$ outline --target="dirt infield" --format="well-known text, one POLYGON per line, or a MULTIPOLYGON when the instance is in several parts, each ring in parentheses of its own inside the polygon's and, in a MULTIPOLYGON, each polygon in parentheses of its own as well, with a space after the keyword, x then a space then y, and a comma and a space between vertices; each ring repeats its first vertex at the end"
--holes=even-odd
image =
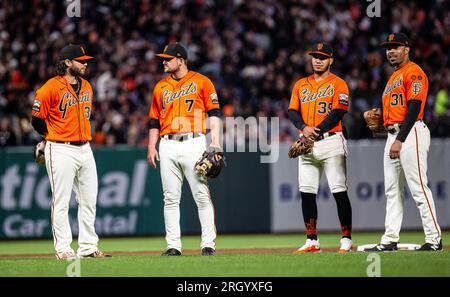
MULTIPOLYGON (((217 249, 217 254, 267 254, 274 253, 291 254, 296 249, 288 248, 255 248, 251 249, 217 249)), ((56 257, 52 254, 17 254, 15 255, 0 255, 0 260, 32 259, 51 258, 56 257)), ((157 251, 131 251, 127 252, 121 251, 111 252, 112 256, 136 256, 155 255, 159 255, 163 252, 157 251)), ((200 250, 184 250, 182 255, 200 255, 200 250)), ((322 252, 338 252, 339 247, 333 247, 331 248, 322 248, 322 252)), ((444 246, 444 250, 449 250, 450 246, 444 246)), ((356 251, 355 247, 353 251, 356 251)))
MULTIPOLYGON (((252 249, 216 249, 217 254, 259 254, 282 253, 291 253, 296 249, 286 248, 256 248, 252 249)), ((23 254, 19 255, 18 254, 14 255, 0 255, 0 260, 26 259, 30 259, 49 258, 56 257, 52 254, 23 254)), ((131 251, 129 252, 119 251, 110 253, 114 256, 136 256, 155 255, 159 255, 163 252, 157 251, 131 251)), ((182 255, 200 255, 200 250, 184 250, 182 255)), ((339 248, 321 248, 325 252, 337 252, 339 248)))

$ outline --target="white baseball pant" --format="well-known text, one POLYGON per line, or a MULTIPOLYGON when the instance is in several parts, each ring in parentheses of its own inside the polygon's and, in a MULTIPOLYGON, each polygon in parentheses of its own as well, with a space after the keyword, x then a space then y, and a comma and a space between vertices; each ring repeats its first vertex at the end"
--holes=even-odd
POLYGON ((195 171, 195 163, 199 160, 206 148, 206 138, 204 134, 199 135, 201 136, 182 141, 161 138, 159 148, 161 175, 164 199, 164 215, 166 234, 167 248, 174 248, 182 252, 180 224, 180 204, 182 186, 184 175, 188 182, 196 204, 197 205, 201 228, 201 248, 208 247, 215 248, 216 229, 215 226, 214 210, 206 178, 200 177, 195 171))
POLYGON ((425 235, 425 242, 432 244, 439 244, 441 237, 441 230, 437 222, 435 207, 431 190, 428 186, 427 171, 427 159, 430 143, 430 133, 428 127, 421 121, 417 121, 414 125, 402 146, 400 153, 400 158, 392 159, 389 156, 390 149, 397 136, 398 132, 393 134, 389 132, 384 152, 384 177, 386 200, 385 233, 381 240, 381 244, 386 244, 399 241, 404 208, 405 184, 407 184, 419 210, 425 235))
POLYGON ((79 247, 76 253, 80 256, 88 255, 96 251, 98 244, 98 237, 95 231, 96 204, 98 189, 98 180, 95 160, 89 143, 79 146, 67 144, 48 141, 45 148, 46 163, 46 167, 50 182, 53 197, 52 202, 52 227, 55 251, 58 256, 65 252, 74 252, 71 247, 72 235, 68 217, 69 205, 72 189, 74 190, 78 204, 78 218, 79 230, 78 241, 79 247))
POLYGON ((341 132, 337 132, 336 134, 315 142, 312 153, 300 156, 299 159, 299 192, 317 194, 322 173, 325 172, 325 173, 331 193, 337 193, 347 191, 346 166, 347 145, 346 141, 341 132))

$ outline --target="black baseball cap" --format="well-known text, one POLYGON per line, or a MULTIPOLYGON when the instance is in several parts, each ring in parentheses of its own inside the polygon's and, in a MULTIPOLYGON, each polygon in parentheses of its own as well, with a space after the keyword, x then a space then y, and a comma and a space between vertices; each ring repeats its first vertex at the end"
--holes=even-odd
POLYGON ((93 57, 91 56, 87 56, 84 49, 81 45, 71 44, 69 44, 62 48, 60 52, 60 60, 66 60, 64 59, 75 60, 86 60, 93 59, 93 57))
POLYGON ((321 42, 314 44, 313 48, 309 51, 308 50, 308 54, 313 56, 316 55, 322 55, 332 59, 333 55, 333 48, 328 44, 321 42))
POLYGON ((181 43, 177 42, 176 43, 172 43, 165 46, 163 53, 155 55, 164 58, 176 58, 174 57, 186 59, 188 58, 188 54, 186 49, 181 43))
POLYGON ((382 45, 380 46, 385 47, 389 45, 399 45, 403 46, 410 47, 410 43, 411 43, 409 39, 405 34, 401 33, 393 33, 388 35, 385 41, 380 44, 382 45))

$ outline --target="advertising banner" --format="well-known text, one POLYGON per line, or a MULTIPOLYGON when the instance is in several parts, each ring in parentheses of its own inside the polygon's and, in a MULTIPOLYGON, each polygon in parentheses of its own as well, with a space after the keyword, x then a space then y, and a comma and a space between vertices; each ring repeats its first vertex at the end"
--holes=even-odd
MULTIPOLYGON (((347 160, 347 181, 349 188, 349 197, 352 204, 353 216, 353 230, 384 230, 385 209, 386 203, 384 192, 383 161, 383 154, 385 142, 382 138, 374 140, 348 141, 348 147, 349 152, 347 160)), ((272 200, 271 207, 272 215, 271 228, 273 232, 284 231, 304 231, 304 226, 301 208, 301 201, 298 189, 298 161, 282 156, 287 156, 289 146, 285 145, 280 148, 280 157, 278 162, 271 164, 270 171, 272 200)), ((450 154, 450 140, 440 139, 432 139, 428 160, 428 178, 435 202, 438 222, 442 228, 450 228, 450 154)), ((324 231, 341 230, 337 214, 336 203, 329 189, 325 176, 322 176, 317 200, 318 212, 318 229, 324 231)), ((410 229, 422 229, 419 212, 407 189, 404 205, 405 209, 403 220, 403 230, 410 229)))

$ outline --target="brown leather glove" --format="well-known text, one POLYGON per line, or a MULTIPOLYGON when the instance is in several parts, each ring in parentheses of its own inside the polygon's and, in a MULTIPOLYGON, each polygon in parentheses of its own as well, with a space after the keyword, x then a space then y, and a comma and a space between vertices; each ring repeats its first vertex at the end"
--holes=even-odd
POLYGON ((289 158, 296 158, 301 155, 310 153, 311 152, 314 145, 314 142, 308 139, 304 136, 301 136, 298 140, 291 145, 288 154, 289 158))
POLYGON ((38 143, 37 143, 33 151, 33 156, 35 161, 38 165, 45 166, 45 153, 44 153, 46 142, 45 140, 42 141, 38 143))
POLYGON ((383 124, 383 122, 382 113, 380 108, 374 108, 364 112, 364 118, 366 122, 368 127, 372 132, 377 133, 381 133, 386 132, 386 130, 383 124))

